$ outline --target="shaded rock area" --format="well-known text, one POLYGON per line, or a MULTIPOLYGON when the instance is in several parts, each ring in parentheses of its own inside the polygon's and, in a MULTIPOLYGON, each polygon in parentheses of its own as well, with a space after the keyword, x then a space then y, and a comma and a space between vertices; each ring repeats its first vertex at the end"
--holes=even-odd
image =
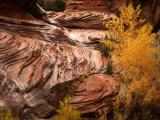
POLYGON ((119 1, 115 0, 66 0, 66 7, 67 11, 78 11, 76 10, 80 11, 78 10, 85 11, 113 11, 122 6, 126 5, 127 0, 117 0, 119 1))
POLYGON ((97 10, 102 11, 106 9, 107 8, 106 3, 106 1, 104 0, 97 0, 99 1, 95 0, 91 0, 93 1, 87 0, 67 0, 67 5, 66 5, 68 10, 97 10))
POLYGON ((146 19, 148 21, 154 25, 155 30, 156 30, 160 29, 160 1, 158 0, 142 0, 138 1, 136 0, 135 2, 135 6, 136 4, 140 4, 142 7, 142 11, 143 15, 146 19))
MULTIPOLYGON (((1 0, 4 2, 0 2, 1 11, 0 12, 0 107, 6 107, 12 109, 17 119, 24 120, 30 120, 31 114, 39 118, 48 118, 52 117, 59 104, 59 100, 63 100, 66 95, 70 95, 73 97, 71 105, 78 109, 82 113, 96 112, 99 109, 106 107, 109 111, 112 107, 112 104, 118 92, 119 86, 117 82, 113 77, 103 74, 107 68, 108 62, 106 58, 90 44, 90 45, 82 40, 85 38, 75 37, 72 36, 79 36, 65 28, 64 29, 62 24, 44 22, 46 21, 46 14, 39 14, 44 13, 34 0, 27 1, 24 2, 20 0, 1 0), (33 11, 34 6, 38 7, 38 11, 33 11), (15 5, 15 1, 22 4, 15 5)), ((90 36, 90 39, 97 39, 97 38, 90 36)))

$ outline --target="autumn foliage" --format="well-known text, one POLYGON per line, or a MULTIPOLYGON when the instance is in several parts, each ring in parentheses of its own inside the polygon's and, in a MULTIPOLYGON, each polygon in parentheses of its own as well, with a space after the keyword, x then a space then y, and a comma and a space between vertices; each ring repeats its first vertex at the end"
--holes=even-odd
POLYGON ((112 20, 106 25, 107 29, 107 39, 103 42, 108 46, 109 46, 111 51, 113 64, 117 73, 119 72, 123 77, 131 78, 132 79, 136 79, 143 76, 144 74, 146 77, 153 78, 157 73, 156 64, 156 60, 154 55, 156 50, 157 49, 153 47, 155 36, 154 38, 154 34, 151 33, 153 27, 149 24, 145 23, 145 21, 141 19, 140 20, 140 16, 141 10, 139 6, 135 9, 132 5, 130 5, 126 8, 122 8, 121 11, 120 17, 117 19, 112 20))
POLYGON ((13 115, 11 111, 7 109, 0 109, 0 120, 16 120, 13 115))
POLYGON ((58 111, 57 109, 57 114, 58 115, 54 116, 53 120, 81 120, 80 114, 81 113, 76 110, 77 109, 72 108, 71 104, 70 106, 71 98, 72 97, 67 97, 62 101, 60 101, 60 105, 58 111))
POLYGON ((159 48, 159 44, 157 44, 156 38, 156 34, 152 33, 152 26, 144 20, 140 18, 141 12, 140 5, 136 9, 130 4, 129 6, 124 8, 120 9, 120 17, 107 22, 106 27, 107 28, 106 37, 102 42, 110 49, 110 53, 114 74, 117 76, 121 83, 121 90, 118 98, 117 99, 115 104, 114 117, 117 120, 156 120, 159 118, 155 114, 152 109, 154 105, 160 103, 160 89, 157 88, 156 85, 160 77, 159 61, 159 57, 157 57, 158 53, 160 52, 159 48))

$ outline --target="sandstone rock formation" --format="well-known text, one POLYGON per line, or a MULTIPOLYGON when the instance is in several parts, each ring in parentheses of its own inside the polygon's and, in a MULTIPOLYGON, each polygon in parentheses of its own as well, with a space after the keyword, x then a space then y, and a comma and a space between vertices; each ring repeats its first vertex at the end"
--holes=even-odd
MULTIPOLYGON (((66 11, 72 12, 74 11, 78 12, 76 11, 96 11, 96 12, 98 11, 110 13, 114 13, 117 14, 119 9, 123 6, 127 6, 130 2, 129 0, 95 0, 97 1, 93 0, 66 0, 66 11)), ((158 0, 133 0, 133 5, 138 6, 136 5, 141 5, 142 11, 142 15, 146 20, 154 25, 156 30, 157 29, 160 28, 160 1, 158 0)))
POLYGON ((97 10, 101 11, 106 10, 107 6, 106 5, 106 1, 104 0, 97 0, 99 1, 95 0, 91 0, 93 1, 87 0, 67 0, 66 3, 67 10, 97 10))
MULTIPOLYGON (((83 82, 81 83, 75 91, 73 95, 72 102, 71 104, 80 111, 82 112, 80 113, 88 113, 93 112, 97 110, 106 106, 106 100, 109 103, 115 100, 112 97, 116 95, 118 91, 116 91, 118 85, 115 81, 113 77, 103 74, 95 74, 90 76, 83 82), (109 95, 111 98, 112 99, 107 99, 108 97, 109 95), (107 98, 105 99, 100 99, 102 98, 107 98)), ((108 112, 110 111, 111 107, 107 107, 108 112)))
MULTIPOLYGON (((106 107, 110 109, 119 87, 117 81, 112 77, 103 74, 107 67, 107 59, 98 51, 84 43, 80 44, 81 40, 72 40, 66 29, 57 25, 50 24, 37 19, 37 14, 41 13, 41 9, 35 11, 32 9, 35 4, 30 4, 36 1, 31 0, 26 3, 19 0, 10 1, 11 0, 6 0, 0 3, 1 10, 0 13, 0 107, 8 107, 12 109, 19 119, 25 120, 23 118, 30 120, 30 115, 33 114, 39 118, 50 118, 53 114, 58 106, 59 100, 61 100, 67 95, 73 96, 72 102, 72 106, 79 109, 81 113, 94 112, 101 108, 106 107), (15 1, 22 4, 14 5, 15 1), (22 6, 26 5, 27 9, 22 6)), ((43 18, 44 14, 39 18, 43 18)))
POLYGON ((64 26, 68 28, 68 30, 67 32, 70 38, 75 41, 80 42, 79 44, 84 44, 84 46, 91 46, 96 48, 97 49, 99 45, 96 43, 100 43, 101 39, 105 36, 105 22, 109 21, 111 19, 116 18, 116 15, 112 14, 109 14, 105 12, 87 11, 84 12, 80 11, 74 12, 76 11, 68 11, 64 12, 57 12, 59 13, 53 12, 47 12, 47 15, 51 23, 54 24, 57 22, 61 25, 58 26, 64 26))
POLYGON ((78 10, 85 11, 106 11, 115 10, 115 9, 120 7, 126 4, 127 0, 117 0, 119 1, 115 0, 66 0, 66 10, 69 11, 74 11, 78 10))
POLYGON ((141 1, 137 1, 137 4, 140 4, 142 6, 143 12, 142 10, 143 15, 146 19, 146 20, 150 22, 154 25, 155 29, 157 29, 157 31, 160 27, 160 1, 158 0, 145 0, 141 1))
POLYGON ((111 19, 116 18, 116 15, 114 14, 109 13, 105 12, 87 11, 76 11, 76 12, 74 11, 70 12, 72 11, 67 11, 65 12, 57 12, 59 13, 53 12, 48 12, 48 14, 47 14, 51 22, 54 21, 58 21, 61 25, 66 27, 69 28, 76 28, 93 29, 105 29, 105 24, 103 23, 111 19))

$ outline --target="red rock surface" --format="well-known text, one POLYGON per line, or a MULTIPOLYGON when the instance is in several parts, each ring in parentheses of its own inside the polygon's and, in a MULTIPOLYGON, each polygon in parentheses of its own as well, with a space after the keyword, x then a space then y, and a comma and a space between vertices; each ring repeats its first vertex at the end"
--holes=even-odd
POLYGON ((107 103, 112 102, 114 101, 114 96, 118 93, 118 89, 117 89, 119 85, 115 80, 113 77, 107 75, 101 74, 95 74, 88 77, 88 78, 84 80, 84 82, 80 84, 76 90, 73 95, 72 102, 72 106, 79 110, 82 113, 88 113, 97 111, 97 110, 102 108, 108 106, 107 109, 109 112, 112 107, 107 105, 107 103), (108 99, 108 96, 110 96, 110 99, 108 99), (106 101, 107 99, 107 102, 106 101))
POLYGON ((106 0, 91 0, 93 1, 87 0, 67 0, 66 3, 66 9, 69 10, 92 10, 105 11, 107 8, 106 4, 106 0))
MULTIPOLYGON (((117 15, 117 11, 123 6, 124 6, 128 5, 129 1, 130 0, 66 0, 66 11, 72 12, 83 11, 101 11, 111 13, 116 13, 117 15)), ((141 5, 142 11, 142 15, 147 21, 152 23, 155 27, 160 26, 159 24, 160 22, 160 1, 158 0, 141 0, 143 1, 138 0, 134 0, 133 3, 133 5, 138 6, 136 5, 141 5)))
POLYGON ((128 0, 117 0, 119 1, 115 0, 66 0, 66 10, 69 11, 106 11, 104 12, 110 11, 114 11, 114 10, 123 6, 126 5, 127 1, 128 0))
POLYGON ((65 12, 57 12, 59 13, 52 12, 48 12, 47 15, 51 22, 58 21, 61 25, 66 27, 69 28, 74 28, 91 29, 105 29, 105 22, 109 21, 111 19, 116 18, 116 15, 111 13, 104 12, 88 11, 75 11, 77 12, 73 11, 67 11, 65 12))
POLYGON ((47 118, 51 117, 53 112, 59 106, 59 101, 63 99, 66 95, 73 94, 73 102, 76 108, 78 104, 82 107, 78 108, 82 113, 95 112, 100 108, 104 106, 104 99, 110 99, 106 106, 109 110, 118 91, 119 87, 116 80, 113 78, 102 74, 106 70, 108 62, 106 58, 98 51, 84 44, 86 43, 81 44, 70 37, 66 29, 55 24, 49 24, 43 21, 37 19, 33 17, 31 13, 27 10, 20 7, 13 7, 16 12, 8 11, 7 6, 9 9, 11 4, 9 5, 5 3, 5 6, 2 13, 8 13, 8 15, 0 14, 0 83, 0 107, 9 107, 16 112, 18 118, 24 120, 24 118, 30 120, 31 113, 40 118, 47 118), (85 110, 81 109, 83 107, 77 100, 83 98, 85 96, 76 96, 82 94, 91 98, 83 101, 86 106, 85 110), (86 92, 82 91, 78 91, 83 88, 86 92), (82 80, 82 76, 87 78, 82 80), (74 84, 81 81, 78 85, 74 84), (21 16, 26 15, 26 18, 21 16))

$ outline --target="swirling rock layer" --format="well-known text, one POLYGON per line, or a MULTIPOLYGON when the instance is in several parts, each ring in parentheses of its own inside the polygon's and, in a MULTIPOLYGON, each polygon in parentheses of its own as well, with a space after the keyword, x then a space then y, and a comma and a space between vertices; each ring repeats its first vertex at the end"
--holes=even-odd
POLYGON ((90 11, 66 11, 64 12, 57 12, 59 13, 51 12, 47 12, 47 16, 48 16, 51 22, 54 21, 58 21, 61 25, 66 27, 69 28, 75 28, 92 29, 105 29, 105 24, 103 23, 111 19, 116 18, 116 15, 115 14, 107 13, 106 11, 102 12, 90 11))
MULTIPOLYGON (((112 103, 118 90, 118 85, 115 79, 106 75, 101 74, 107 69, 107 59, 98 51, 86 45, 84 48, 84 44, 79 44, 70 38, 67 33, 66 29, 58 27, 58 25, 52 25, 36 19, 24 10, 18 7, 14 7, 16 17, 13 18, 14 15, 8 16, 0 13, 0 107, 9 107, 13 109, 19 111, 16 113, 22 120, 26 117, 25 119, 30 119, 28 114, 33 114, 38 117, 41 118, 51 117, 53 113, 59 104, 59 100, 62 100, 68 94, 73 96, 72 102, 73 106, 78 109, 83 113, 94 112, 102 107, 106 106, 104 100, 108 99, 109 95, 109 101, 107 107, 109 108, 112 103), (21 17, 22 13, 26 15, 27 19, 21 17), (17 11, 18 8, 21 12, 17 11), (84 77, 87 79, 82 79, 84 77)), ((8 5, 6 3, 3 10, 7 13, 11 12, 4 8, 8 5)))
POLYGON ((8 73, 9 73, 10 77, 14 80, 21 89, 22 90, 27 90, 38 84, 40 82, 46 82, 46 88, 50 89, 52 87, 56 84, 75 79, 84 74, 98 73, 102 71, 106 68, 106 61, 104 57, 97 51, 91 49, 78 47, 69 45, 70 44, 65 44, 47 43, 47 42, 36 39, 33 40, 32 38, 24 37, 17 35, 13 35, 2 32, 0 33, 1 37, 1 43, 0 52, 1 58, 0 63, 0 67, 8 73))
POLYGON ((116 94, 118 93, 118 89, 117 89, 119 85, 118 84, 113 77, 107 75, 101 74, 94 74, 85 79, 85 81, 79 85, 77 89, 75 91, 73 95, 72 102, 71 101, 72 106, 79 110, 82 113, 86 113, 95 112, 97 110, 107 106, 108 112, 111 108, 111 106, 108 106, 107 103, 110 103, 115 100, 113 99, 116 94), (110 100, 109 98, 110 95, 110 100))

